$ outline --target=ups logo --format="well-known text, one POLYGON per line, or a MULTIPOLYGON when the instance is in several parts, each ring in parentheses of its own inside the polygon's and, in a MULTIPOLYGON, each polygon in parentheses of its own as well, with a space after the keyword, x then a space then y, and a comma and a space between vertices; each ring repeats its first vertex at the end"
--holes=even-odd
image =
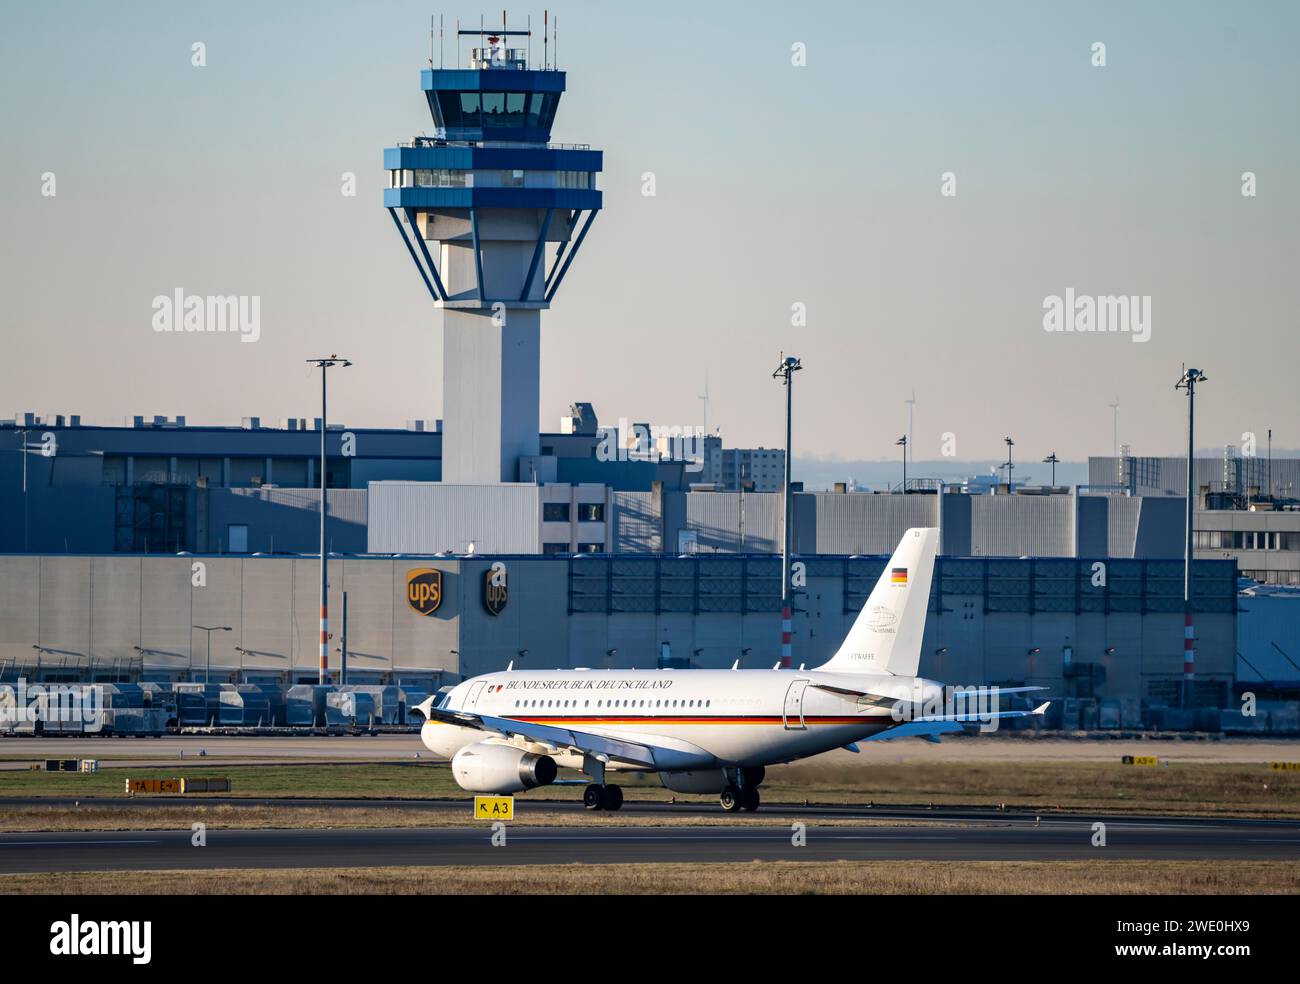
POLYGON ((407 601, 411 608, 421 615, 432 615, 440 606, 442 599, 442 574, 441 570, 425 568, 412 570, 407 573, 407 601))
POLYGON ((494 616, 499 615, 505 608, 509 600, 509 591, 508 578, 506 566, 503 562, 496 561, 485 571, 482 584, 483 590, 482 600, 485 611, 494 616))

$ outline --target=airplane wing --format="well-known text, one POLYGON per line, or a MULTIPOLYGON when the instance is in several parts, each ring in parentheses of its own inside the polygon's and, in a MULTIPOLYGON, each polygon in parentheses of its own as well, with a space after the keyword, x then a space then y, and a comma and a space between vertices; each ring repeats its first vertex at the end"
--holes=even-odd
POLYGON ((993 719, 1039 716, 1044 714, 1051 702, 1045 702, 1032 710, 1001 711, 983 714, 969 713, 925 717, 900 724, 859 741, 889 740, 906 737, 928 737, 964 731, 967 726, 975 724, 983 724, 993 719))
MULTIPOLYGON (((884 706, 899 700, 908 703, 915 703, 896 694, 888 694, 857 689, 845 688, 822 683, 810 683, 811 687, 844 696, 868 698, 870 703, 884 706)), ((1047 690, 1044 686, 1024 686, 1022 687, 995 688, 999 695, 1021 693, 1047 690)), ((956 693, 965 692, 960 688, 956 688, 956 693)), ((994 688, 988 688, 988 692, 992 692, 994 688)))
POLYGON ((713 758, 704 753, 698 755, 673 749, 599 735, 579 730, 453 710, 431 708, 427 709, 429 719, 495 734, 508 738, 516 736, 540 743, 564 747, 588 754, 603 761, 613 758, 655 769, 682 768, 704 764, 713 758))

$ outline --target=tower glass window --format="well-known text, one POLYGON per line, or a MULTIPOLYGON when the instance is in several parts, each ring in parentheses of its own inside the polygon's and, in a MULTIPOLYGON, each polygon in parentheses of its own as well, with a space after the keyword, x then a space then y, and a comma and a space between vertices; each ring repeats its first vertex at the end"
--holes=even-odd
POLYGON ((437 125, 449 130, 466 129, 528 128, 550 130, 558 104, 559 94, 555 93, 435 91, 432 95, 431 103, 437 125))
POLYGON ((482 96, 483 124, 484 128, 506 125, 504 121, 505 105, 505 93, 484 92, 482 96))
POLYGON ((526 93, 507 93, 505 99, 505 110, 504 125, 519 127, 525 126, 525 111, 526 93))

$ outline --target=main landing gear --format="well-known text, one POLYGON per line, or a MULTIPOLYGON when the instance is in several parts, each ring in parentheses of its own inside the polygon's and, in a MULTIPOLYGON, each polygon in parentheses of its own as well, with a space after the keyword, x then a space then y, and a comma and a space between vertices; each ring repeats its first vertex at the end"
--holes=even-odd
POLYGON ((758 788, 765 776, 765 769, 761 766, 755 767, 739 767, 725 772, 726 777, 730 780, 721 792, 720 803, 725 811, 734 813, 740 811, 753 812, 757 810, 760 800, 758 788))
POLYGON ((584 807, 588 810, 602 810, 617 811, 623 805, 623 794, 620 786, 610 784, 604 785, 597 783, 592 783, 585 788, 583 798, 584 807))
POLYGON ((742 810, 749 812, 756 811, 760 803, 760 797, 758 789, 754 787, 739 788, 733 785, 727 785, 720 794, 720 803, 723 809, 728 812, 738 812, 742 810))

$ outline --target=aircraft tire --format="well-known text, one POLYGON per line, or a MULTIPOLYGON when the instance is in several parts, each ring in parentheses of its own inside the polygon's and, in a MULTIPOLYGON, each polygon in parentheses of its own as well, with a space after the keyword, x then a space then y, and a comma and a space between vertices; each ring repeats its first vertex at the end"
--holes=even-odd
POLYGON ((733 785, 728 785, 722 791, 720 795, 720 804, 725 811, 734 813, 739 811, 742 807, 742 795, 740 790, 733 785))
POLYGON ((603 808, 604 804, 603 786, 594 783, 589 785, 584 789, 583 800, 584 807, 588 810, 595 811, 603 808))
POLYGON ((748 787, 741 791, 741 796, 742 808, 747 812, 754 812, 758 809, 760 801, 759 789, 752 787, 748 787))
POLYGON ((623 794, 620 786, 614 785, 604 785, 601 797, 601 805, 603 809, 610 811, 616 811, 621 808, 623 801, 623 794))

